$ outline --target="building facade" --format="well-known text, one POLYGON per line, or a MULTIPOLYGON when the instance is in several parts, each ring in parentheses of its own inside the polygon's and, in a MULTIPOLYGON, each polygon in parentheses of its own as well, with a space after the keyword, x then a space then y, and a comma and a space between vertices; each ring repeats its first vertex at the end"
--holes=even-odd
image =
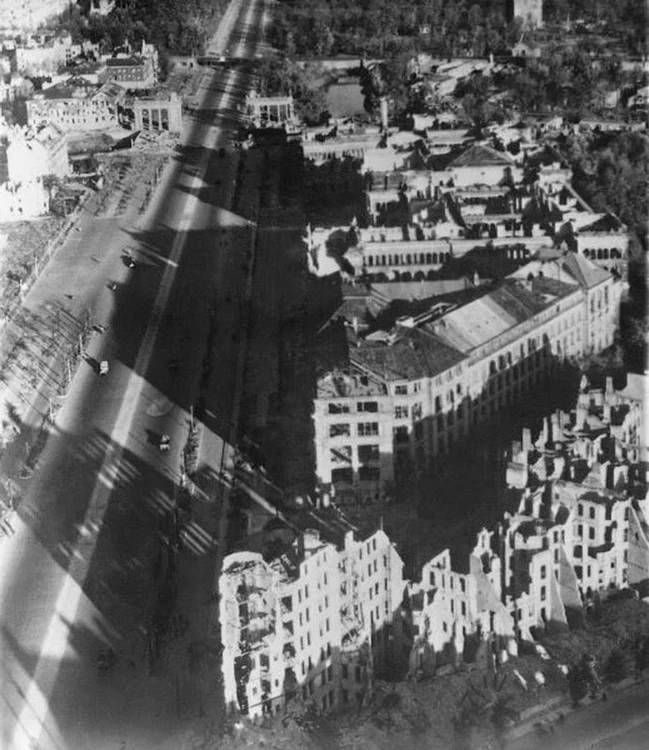
POLYGON ((100 83, 116 83, 128 91, 146 91, 152 89, 157 82, 157 78, 153 60, 147 56, 134 55, 130 56, 107 58, 105 62, 105 67, 99 74, 100 83))
POLYGON ((6 149, 9 180, 18 183, 40 178, 46 175, 53 175, 62 178, 68 175, 70 171, 66 135, 56 126, 51 124, 40 128, 34 132, 14 129, 6 149))
POLYGON ((246 109, 247 115, 251 122, 256 127, 279 127, 287 124, 291 125, 297 123, 294 107, 293 96, 283 96, 265 97, 259 96, 253 91, 247 98, 246 103, 246 109))
POLYGON ((317 478, 321 484, 334 486, 339 502, 361 502, 392 493, 393 483, 434 466, 436 458, 445 454, 481 423, 493 418, 504 408, 518 402, 541 383, 561 361, 603 349, 613 342, 623 285, 601 269, 571 252, 550 260, 535 260, 505 280, 502 286, 466 304, 436 303, 418 317, 402 317, 392 329, 366 335, 348 320, 349 365, 321 376, 313 411, 317 478))
POLYGON ((168 96, 146 97, 139 97, 134 100, 132 106, 134 114, 134 129, 148 131, 165 131, 178 134, 182 133, 182 101, 176 92, 171 92, 168 96))
POLYGON ((324 711, 339 705, 359 705, 371 689, 376 662, 382 659, 388 640, 389 626, 403 594, 402 562, 385 534, 380 530, 362 541, 355 540, 353 532, 349 531, 340 547, 322 540, 316 531, 307 530, 297 538, 291 548, 271 562, 265 562, 260 554, 249 552, 235 553, 225 558, 220 583, 220 621, 222 625, 223 669, 226 705, 251 717, 283 711, 288 699, 297 698, 324 711))
POLYGON ((79 76, 73 76, 65 82, 51 87, 36 95, 27 102, 28 125, 35 127, 52 123, 64 132, 101 130, 117 126, 119 122, 119 108, 124 100, 125 90, 115 84, 106 84, 99 88, 79 76))
POLYGON ((465 655, 472 639, 487 641, 494 649, 517 653, 517 643, 534 640, 535 634, 551 623, 570 624, 572 615, 624 588, 649 582, 649 537, 646 463, 636 457, 646 452, 647 440, 636 432, 632 444, 620 439, 618 434, 628 437, 639 420, 637 393, 646 386, 646 376, 633 376, 625 389, 616 392, 609 383, 605 391, 584 389, 572 414, 556 413, 546 419, 535 441, 530 430, 523 430, 522 440, 513 444, 507 478, 510 489, 520 491, 520 502, 515 513, 506 513, 493 531, 480 530, 471 554, 454 558, 447 549, 422 566, 421 581, 408 584, 414 637, 410 663, 411 670, 431 671, 443 664, 454 663, 465 655))

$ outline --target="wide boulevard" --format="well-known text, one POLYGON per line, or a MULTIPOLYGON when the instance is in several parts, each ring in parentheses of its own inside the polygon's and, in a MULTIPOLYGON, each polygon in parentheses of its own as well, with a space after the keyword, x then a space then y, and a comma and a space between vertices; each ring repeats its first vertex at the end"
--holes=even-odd
POLYGON ((70 309, 91 310, 93 320, 107 329, 94 332, 33 475, 23 487, 15 535, 0 542, 0 652, 1 656, 0 747, 10 750, 96 750, 126 748, 183 748, 191 719, 210 710, 208 686, 217 680, 192 644, 206 644, 213 635, 214 584, 225 527, 228 490, 218 486, 221 471, 230 461, 237 425, 255 249, 255 178, 241 169, 241 153, 232 147, 251 78, 250 60, 259 54, 265 9, 261 0, 232 0, 208 51, 242 60, 219 69, 200 68, 199 109, 187 123, 180 150, 165 171, 145 214, 120 225, 86 216, 76 237, 52 260, 24 302, 36 311, 67 295, 70 309), (209 512, 198 510, 180 528, 173 507, 181 479, 182 452, 193 419, 204 425, 199 451, 209 512), (117 657, 114 667, 99 670, 98 653, 111 647, 117 657), (169 452, 159 450, 163 433, 172 438, 169 452), (109 362, 109 374, 99 375, 99 362, 109 362), (131 270, 123 256, 127 252, 137 260, 131 270))

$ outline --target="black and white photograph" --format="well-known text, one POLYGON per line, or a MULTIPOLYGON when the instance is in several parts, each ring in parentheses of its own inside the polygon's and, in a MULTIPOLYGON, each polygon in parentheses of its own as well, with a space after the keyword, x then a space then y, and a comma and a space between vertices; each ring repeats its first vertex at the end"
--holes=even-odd
POLYGON ((71 0, 0 0, 0 750, 647 750, 649 743, 649 394, 647 284, 649 189, 649 6, 646 0, 71 0))

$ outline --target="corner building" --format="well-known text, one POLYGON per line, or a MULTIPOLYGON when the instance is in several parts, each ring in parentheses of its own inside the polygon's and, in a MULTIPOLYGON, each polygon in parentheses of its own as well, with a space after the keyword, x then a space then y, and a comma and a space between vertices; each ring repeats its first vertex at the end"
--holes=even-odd
POLYGON ((373 686, 375 669, 381 665, 389 647, 392 618, 401 603, 405 585, 402 577, 403 563, 384 532, 379 530, 363 541, 355 540, 352 530, 346 534, 340 546, 323 541, 316 530, 307 530, 281 555, 268 563, 256 552, 235 553, 225 558, 220 583, 220 615, 223 649, 223 672, 226 706, 251 717, 281 712, 289 699, 298 699, 325 712, 340 704, 360 705, 373 686))
POLYGON ((375 500, 394 492, 394 484, 432 466, 435 458, 448 452, 480 424, 493 418, 505 407, 518 402, 537 387, 564 360, 603 349, 613 343, 623 284, 581 255, 551 251, 549 258, 540 257, 505 279, 500 285, 462 306, 449 302, 433 302, 429 310, 415 317, 401 317, 389 331, 360 332, 347 325, 348 363, 321 376, 313 410, 317 478, 322 485, 333 490, 338 504, 375 500))

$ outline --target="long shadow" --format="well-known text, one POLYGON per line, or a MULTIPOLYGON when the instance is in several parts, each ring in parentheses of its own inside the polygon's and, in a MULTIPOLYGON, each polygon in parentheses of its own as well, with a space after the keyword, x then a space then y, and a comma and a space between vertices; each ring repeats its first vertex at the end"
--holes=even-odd
MULTIPOLYGON (((246 325, 247 308, 240 298, 245 280, 245 258, 250 245, 251 231, 248 226, 230 226, 187 232, 182 239, 185 248, 170 291, 169 299, 161 318, 151 358, 141 376, 171 402, 186 410, 201 401, 204 406, 203 412, 213 415, 205 426, 228 439, 235 391, 236 364, 241 340, 240 332, 246 325)), ((165 267, 164 261, 159 265, 137 268, 110 324, 116 343, 116 358, 131 368, 135 366, 140 342, 144 336, 160 279, 165 267)), ((166 226, 152 231, 133 233, 134 238, 146 248, 155 248, 157 256, 163 261, 167 258, 178 233, 166 226)))
MULTIPOLYGON (((117 645, 132 651, 131 641, 139 632, 163 634, 174 600, 172 580, 178 561, 178 520, 172 509, 175 488, 170 479, 132 452, 116 447, 107 433, 96 432, 82 440, 58 432, 51 437, 28 498, 21 504, 20 515, 38 542, 60 568, 71 575, 100 614, 105 630, 117 645), (105 489, 105 508, 89 508, 108 451, 116 450, 121 457, 109 480, 111 489, 105 489)), ((161 261, 169 260, 176 241, 184 242, 183 254, 175 273, 169 299, 160 319, 152 356, 138 374, 174 404, 187 410, 199 400, 202 408, 198 412, 208 428, 229 439, 236 386, 236 367, 243 329, 248 325, 249 310, 241 295, 247 271, 246 260, 250 244, 250 229, 244 225, 180 232, 161 222, 148 229, 130 234, 161 261), (180 369, 169 369, 171 360, 182 363, 180 369)), ((3 606, 2 622, 11 654, 3 653, 3 661, 17 662, 31 679, 59 668, 50 696, 49 685, 42 685, 51 701, 50 708, 62 731, 80 722, 93 726, 92 703, 100 701, 98 688, 74 677, 75 662, 47 665, 47 656, 37 659, 21 642, 22 625, 18 617, 25 592, 35 588, 35 554, 33 543, 16 566, 3 606)), ((166 263, 135 267, 122 287, 110 328, 115 344, 113 358, 134 370, 145 337, 166 263)), ((73 622, 69 639, 85 664, 94 660, 95 638, 83 632, 84 622, 73 622)), ((221 161, 218 151, 212 150, 207 153, 207 179, 216 179, 221 161)), ((159 218, 164 221, 168 206, 163 200, 159 218)), ((192 158, 203 159, 203 148, 191 153, 192 158)), ((211 577, 205 580, 207 599, 211 590, 211 577)), ((111 717, 113 728, 121 717, 111 717)), ((205 477, 211 485, 219 478, 205 477)))
MULTIPOLYGON (((199 554, 191 548, 184 552, 176 547, 178 539, 185 538, 184 525, 173 512, 175 485, 147 461, 125 450, 112 477, 113 489, 107 493, 104 510, 88 507, 106 454, 116 447, 105 433, 97 432, 82 440, 61 433, 53 435, 31 498, 22 503, 20 514, 39 544, 63 571, 68 571, 97 611, 89 631, 87 618, 68 623, 67 645, 77 658, 64 660, 59 669, 56 663, 49 664, 23 645, 23 622, 12 611, 22 612, 24 592, 32 590, 40 563, 28 547, 23 561, 17 560, 16 572, 6 593, 1 620, 3 632, 2 670, 7 674, 19 671, 26 685, 30 679, 45 680, 37 686, 46 694, 52 714, 64 736, 79 721, 92 727, 96 719, 96 701, 102 699, 103 686, 94 677, 99 644, 109 642, 124 662, 137 662, 135 681, 163 668, 159 659, 170 630, 175 603, 174 573, 185 557, 199 554), (80 669, 92 676, 80 681, 74 675, 80 669), (151 638, 157 646, 150 647, 151 638)), ((209 529, 204 529, 200 515, 193 518, 187 532, 199 540, 209 538, 209 529)), ((118 727, 123 717, 104 715, 104 727, 118 727)), ((209 599, 211 580, 204 580, 204 595, 209 599)), ((144 721, 155 722, 155 715, 139 717, 144 721)))

